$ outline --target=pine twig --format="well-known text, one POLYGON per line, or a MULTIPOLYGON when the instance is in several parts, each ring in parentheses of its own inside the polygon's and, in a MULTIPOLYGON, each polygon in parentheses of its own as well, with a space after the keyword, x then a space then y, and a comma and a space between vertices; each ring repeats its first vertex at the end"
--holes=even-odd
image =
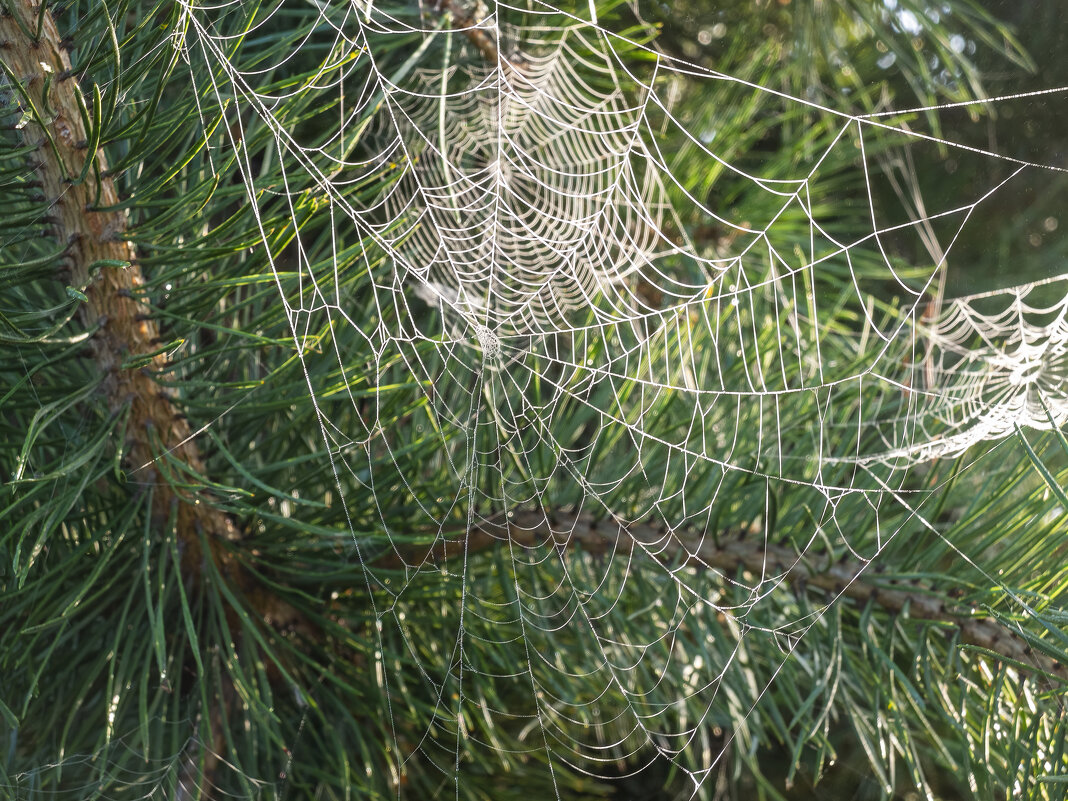
MULTIPOLYGON (((142 482, 155 485, 151 513, 156 522, 166 523, 177 501, 177 527, 186 575, 200 575, 201 538, 235 540, 238 534, 232 521, 197 491, 179 492, 168 481, 159 481, 159 449, 192 474, 204 475, 204 464, 187 419, 177 411, 172 397, 156 381, 152 371, 166 366, 163 353, 141 361, 141 368, 123 367, 125 361, 157 351, 160 333, 147 305, 138 297, 145 282, 132 244, 125 240, 126 220, 103 150, 89 153, 90 132, 86 130, 78 84, 52 14, 25 1, 0 19, 0 40, 6 44, 0 56, 6 73, 28 114, 21 132, 25 144, 36 147, 37 175, 50 206, 49 212, 56 238, 66 242, 70 286, 85 293, 78 319, 91 334, 87 346, 103 377, 101 390, 112 413, 127 413, 125 461, 142 482)), ((213 548, 212 556, 225 565, 229 557, 213 548)))
POLYGON ((1013 663, 1064 681, 1068 679, 1064 663, 1034 649, 1023 636, 1001 621, 951 603, 919 585, 892 585, 869 572, 865 563, 856 559, 839 560, 812 558, 802 561, 792 549, 765 542, 759 531, 718 537, 641 522, 631 523, 613 520, 596 520, 589 513, 517 511, 505 523, 486 522, 476 526, 457 540, 439 540, 432 548, 419 554, 393 555, 371 562, 374 568, 398 569, 431 560, 440 562, 464 549, 469 554, 498 547, 509 542, 525 547, 552 545, 561 551, 581 549, 594 555, 617 551, 654 559, 674 569, 685 566, 703 570, 717 570, 731 577, 744 570, 797 590, 817 589, 835 598, 845 597, 862 604, 872 603, 893 614, 906 613, 911 618, 952 625, 959 631, 960 641, 997 655, 1013 663))
MULTIPOLYGON (((258 581, 226 545, 239 539, 237 527, 205 491, 188 487, 191 478, 205 475, 205 465, 188 420, 177 409, 174 397, 156 381, 155 372, 166 367, 165 355, 157 352, 161 334, 147 304, 138 298, 145 283, 133 245, 125 239, 127 221, 103 150, 89 145, 100 140, 101 119, 88 120, 68 52, 50 11, 27 0, 9 0, 9 13, 0 15, 0 85, 7 84, 25 113, 20 130, 23 143, 35 149, 36 175, 49 205, 48 217, 57 240, 67 243, 68 284, 84 296, 77 318, 89 333, 88 351, 103 376, 100 389, 112 414, 126 416, 124 460, 142 485, 153 485, 150 514, 156 531, 162 531, 173 518, 181 555, 181 572, 189 587, 200 588, 215 570, 239 589, 254 613, 272 627, 316 637, 319 627, 258 581)), ((201 783, 209 788, 225 742, 218 710, 207 710, 212 739, 203 761, 201 783)), ((235 609, 226 609, 227 624, 236 639, 241 620, 235 609)), ((233 696, 232 688, 223 687, 224 696, 233 696)))
POLYGON ((452 20, 488 64, 499 67, 504 75, 508 78, 508 72, 514 70, 521 71, 524 60, 521 54, 508 58, 502 57, 499 46, 499 37, 494 37, 483 24, 477 10, 478 2, 472 2, 470 7, 462 0, 441 0, 436 7, 440 14, 451 14, 452 20))

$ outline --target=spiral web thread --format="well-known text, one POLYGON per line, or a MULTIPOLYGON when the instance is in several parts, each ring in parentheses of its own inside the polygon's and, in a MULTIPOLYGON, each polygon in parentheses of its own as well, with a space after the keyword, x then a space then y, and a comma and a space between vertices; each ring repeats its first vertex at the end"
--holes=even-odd
MULTIPOLYGON (((186 56, 212 64, 215 84, 197 88, 233 109, 232 146, 241 157, 241 127, 253 119, 272 130, 286 186, 256 188, 253 164, 244 170, 254 200, 316 198, 333 223, 339 248, 355 236, 369 242, 365 296, 341 297, 309 266, 298 240, 299 295, 283 297, 298 344, 315 313, 361 331, 372 358, 352 371, 351 402, 363 421, 362 430, 340 430, 325 410, 321 421, 340 481, 366 489, 343 497, 354 520, 391 521, 405 504, 436 537, 436 549, 412 552, 404 531, 386 530, 392 542, 380 552, 357 541, 360 559, 402 566, 403 582, 368 573, 369 589, 390 601, 379 609, 379 681, 390 692, 390 647, 414 659, 437 710, 409 749, 456 776, 465 748, 505 748, 543 755, 554 770, 670 758, 699 785, 720 758, 703 725, 741 664, 749 641, 774 641, 782 657, 755 689, 762 695, 826 609, 785 611, 775 593, 789 568, 770 559, 741 573, 722 572, 702 548, 722 528, 759 537, 781 493, 792 493, 812 516, 807 539, 792 543, 797 564, 829 543, 867 564, 908 524, 926 523, 910 469, 1025 428, 1065 422, 1065 302, 1036 310, 1026 305, 1031 286, 1000 293, 1003 309, 980 313, 981 297, 949 301, 932 316, 930 301, 953 245, 972 212, 1006 182, 953 208, 907 222, 883 223, 873 198, 870 228, 846 241, 835 235, 813 201, 812 188, 839 158, 856 162, 869 189, 875 184, 864 143, 894 127, 881 116, 840 116, 841 126, 791 178, 761 176, 672 112, 680 84, 729 85, 739 98, 768 89, 677 61, 540 3, 523 10, 500 2, 479 18, 431 11, 412 22, 367 4, 317 5, 321 23, 305 45, 328 54, 314 82, 269 93, 254 90, 259 75, 285 70, 290 53, 246 62, 223 22, 239 5, 187 6, 186 56), (770 201, 764 219, 739 220, 675 177, 678 162, 660 146, 671 138, 712 169, 751 181, 770 201), (459 605, 440 605, 448 629, 437 644, 411 642, 404 611, 433 584, 459 588, 459 605), (920 222, 944 226, 946 251, 920 275, 888 255, 885 239, 909 234, 920 222), (329 100, 333 124, 310 144, 276 109, 302 90, 329 100), (373 390, 416 380, 422 409, 399 426, 375 403, 356 399, 357 374, 373 390), (471 565, 476 543, 494 541, 508 565, 491 585, 471 565), (416 33, 420 45, 399 68, 379 65, 392 40, 416 33), (405 459, 407 446, 430 437, 439 443, 434 458, 416 465, 405 459), (694 218, 727 232, 713 245, 689 239, 694 218), (487 681, 508 689, 504 707, 492 707, 476 690, 487 681), (715 638, 710 619, 736 635, 727 651, 703 650, 715 638), (825 274, 849 275, 845 295, 829 296, 825 274), (519 732, 508 746, 484 740, 498 727, 519 732), (640 628, 625 597, 646 598, 640 628), (506 646, 519 664, 494 664, 493 654, 506 646), (762 623, 764 606, 780 608, 779 624, 762 623), (650 518, 626 545, 618 533, 650 518), (874 533, 851 528, 857 520, 872 520, 874 533), (478 736, 470 730, 469 714, 485 722, 478 736)), ((1013 176, 1049 168, 963 147, 964 156, 1013 163, 1013 176)), ((953 144, 901 129, 901 145, 953 144)), ((251 30, 272 24, 282 2, 252 20, 251 30)), ((777 95, 783 106, 828 112, 800 99, 777 95)), ((739 731, 752 709, 732 708, 739 731)))
POLYGON ((914 463, 961 456, 978 442, 1000 440, 1024 427, 1042 430, 1062 427, 1068 419, 1068 297, 1063 276, 1047 281, 1022 285, 994 293, 984 293, 952 299, 935 320, 918 323, 926 350, 913 369, 911 379, 922 394, 922 413, 907 420, 911 431, 903 431, 904 420, 896 421, 888 430, 900 432, 886 437, 887 450, 864 458, 865 462, 914 463), (1050 303, 1047 296, 1030 302, 1031 296, 1051 288, 1059 299, 1050 303))

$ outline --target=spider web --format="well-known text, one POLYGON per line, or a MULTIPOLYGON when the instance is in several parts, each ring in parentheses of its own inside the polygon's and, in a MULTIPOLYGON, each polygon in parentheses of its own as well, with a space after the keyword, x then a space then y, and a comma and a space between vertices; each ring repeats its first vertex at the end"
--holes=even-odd
POLYGON ((253 202, 280 196, 299 218, 307 196, 332 223, 337 251, 359 237, 367 273, 361 297, 341 297, 331 276, 315 272, 301 241, 274 268, 300 271, 300 290, 283 298, 298 346, 320 312, 361 332, 367 351, 356 365, 336 351, 362 430, 342 430, 332 422, 324 389, 311 383, 359 557, 369 565, 367 590, 380 600, 376 675, 398 705, 419 692, 432 709, 416 737, 397 735, 403 760, 427 760, 458 786, 465 752, 484 748, 544 759, 551 771, 593 772, 667 757, 699 786, 716 766, 725 743, 708 740, 710 725, 731 720, 728 738, 743 738, 750 714, 736 683, 760 699, 790 659, 821 659, 800 647, 829 607, 802 606, 778 592, 790 571, 812 554, 844 551, 866 566, 908 525, 930 529, 911 469, 1026 428, 1065 422, 1065 301, 1030 307, 1031 284, 996 295, 938 302, 945 264, 971 213, 1014 176, 1043 166, 961 146, 962 156, 1013 164, 1012 175, 953 208, 888 222, 874 195, 876 159, 865 150, 876 136, 910 146, 954 144, 900 127, 887 115, 850 116, 682 61, 549 6, 496 4, 484 15, 446 7, 411 18, 367 4, 316 5, 319 25, 290 54, 262 53, 246 42, 279 21, 285 3, 247 14, 236 2, 186 7, 186 54, 216 67, 209 93, 231 111, 231 146, 242 160, 245 127, 270 128, 286 185, 262 187, 251 160, 242 169, 253 202), (682 84, 726 87, 732 98, 772 95, 783 111, 838 115, 841 125, 786 174, 733 159, 730 148, 673 111, 682 84), (679 176, 681 157, 750 183, 765 199, 762 217, 741 219, 679 176), (869 224, 847 237, 821 203, 824 179, 852 163, 869 191, 869 224), (921 270, 891 255, 894 238, 931 235, 940 252, 921 270), (430 603, 443 617, 440 641, 416 642, 404 622, 430 603), (263 77, 292 70, 305 53, 326 54, 312 79, 263 89, 263 77), (770 540, 774 520, 807 519, 784 564, 770 540), (415 382, 412 411, 399 418, 381 400, 387 388, 415 382), (413 691, 388 661, 398 652, 415 665, 423 687, 413 691), (304 119, 282 113, 301 92, 321 105, 304 119), (751 558, 718 561, 726 531, 751 558), (780 659, 754 670, 750 655, 770 643, 780 659), (692 236, 696 220, 722 232, 712 243, 692 236), (369 524, 385 529, 387 545, 357 535, 369 524), (488 567, 472 565, 493 544, 500 560, 488 567), (237 15, 242 36, 226 33, 237 15))
POLYGON ((1062 427, 1068 418, 1068 323, 1064 277, 951 300, 934 320, 918 322, 926 350, 913 369, 912 385, 924 396, 918 413, 907 418, 912 432, 900 432, 908 444, 893 436, 887 438, 887 451, 864 458, 869 461, 916 463, 961 456, 978 442, 1000 440, 1024 427, 1042 430, 1062 427), (1048 301, 1051 288, 1060 300, 1048 301))
MULTIPOLYGON (((81 800, 140 799, 144 801, 189 801, 203 797, 220 798, 259 797, 269 784, 243 773, 196 737, 190 737, 191 724, 187 721, 168 721, 159 718, 144 722, 158 728, 162 736, 155 751, 136 745, 140 739, 138 731, 113 734, 105 746, 89 754, 66 754, 51 762, 43 762, 30 771, 0 775, 0 794, 12 801, 35 801, 39 799, 77 799, 81 800), (217 764, 216 781, 206 778, 200 767, 205 758, 217 764), (227 790, 222 779, 238 776, 238 785, 244 791, 240 796, 227 790)), ((16 737, 9 745, 14 752, 16 737)))

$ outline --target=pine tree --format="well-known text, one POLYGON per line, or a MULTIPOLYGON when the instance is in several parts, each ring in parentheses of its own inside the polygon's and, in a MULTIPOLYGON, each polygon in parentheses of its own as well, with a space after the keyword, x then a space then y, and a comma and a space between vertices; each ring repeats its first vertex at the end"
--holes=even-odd
POLYGON ((7 0, 0 22, 0 427, 0 467, 0 795, 15 798, 478 798, 725 797, 729 791, 772 798, 815 783, 825 792, 1062 799, 1066 779, 1065 442, 1063 435, 1063 300, 1027 329, 1021 303, 1039 304, 1031 289, 1011 296, 1012 326, 1030 331, 1042 358, 1001 368, 1037 390, 1022 416, 979 434, 953 417, 966 406, 984 426, 1002 401, 977 367, 943 392, 919 385, 931 373, 954 380, 985 328, 958 342, 937 323, 948 230, 923 201, 951 185, 980 214, 976 189, 1044 163, 1045 153, 1007 160, 972 130, 946 131, 988 88, 982 63, 1033 66, 1007 30, 970 2, 873 4, 729 4, 703 22, 704 8, 657 11, 610 2, 520 9, 459 4, 75 2, 43 5, 7 0), (491 264, 543 265, 561 252, 597 171, 611 175, 611 202, 598 207, 564 289, 537 270, 479 274, 482 234, 503 252, 491 264), (753 273, 725 266, 699 303, 677 301, 709 275, 700 264, 730 264, 765 219, 765 283, 738 286, 753 273), (468 174, 514 188, 515 217, 477 216, 487 197, 468 174), (799 203, 782 212, 776 191, 823 153, 799 203), (816 231, 828 241, 863 242, 813 270, 816 231), (865 128, 841 117, 944 104, 865 128), (606 152, 639 139, 666 171, 606 152), (599 118, 630 120, 628 103, 644 108, 636 126, 587 137, 599 118), (781 379, 746 359, 790 352, 798 355, 781 379), (924 180, 953 158, 967 165, 950 179, 924 180), (464 101, 489 75, 495 102, 464 101), (547 63, 550 106, 531 90, 547 63), (546 128, 566 107, 579 116, 573 127, 546 128), (715 384, 729 400, 699 400, 715 384), (535 122, 512 129, 504 111, 535 122))

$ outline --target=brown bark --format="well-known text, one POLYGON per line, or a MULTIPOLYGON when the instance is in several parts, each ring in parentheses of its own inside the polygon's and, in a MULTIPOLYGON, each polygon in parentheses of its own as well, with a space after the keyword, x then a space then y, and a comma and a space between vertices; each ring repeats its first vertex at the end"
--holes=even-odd
POLYGON ((442 13, 450 13, 455 26, 460 29, 471 44, 476 48, 487 63, 499 67, 504 77, 508 79, 510 71, 522 71, 523 61, 521 56, 511 58, 501 57, 498 40, 486 27, 481 25, 482 20, 476 16, 477 2, 471 2, 470 7, 462 0, 441 0, 437 9, 442 13))
MULTIPOLYGON (((133 245, 125 238, 127 222, 103 149, 89 152, 90 132, 83 121, 78 82, 52 14, 27 0, 15 0, 0 18, 0 63, 7 88, 27 114, 20 133, 25 144, 35 148, 36 176, 47 198, 53 235, 66 244, 67 283, 85 294, 77 319, 89 334, 88 350, 102 376, 100 390, 111 413, 125 416, 124 460, 133 483, 152 489, 150 514, 155 531, 163 531, 173 518, 181 555, 181 572, 192 591, 204 585, 214 568, 243 595, 254 614, 276 629, 291 629, 313 637, 319 630, 299 612, 268 590, 241 564, 227 544, 240 538, 233 521, 205 491, 193 488, 205 473, 205 465, 188 420, 177 410, 174 397, 156 381, 156 373, 165 369, 165 356, 157 353, 161 333, 141 295, 145 282, 133 245), (80 181, 87 160, 91 167, 80 181), (138 367, 123 367, 133 359, 138 367)), ((225 745, 218 709, 208 711, 213 739, 201 757, 190 757, 190 763, 201 762, 200 783, 208 787, 225 745)), ((238 639, 241 625, 235 610, 227 609, 231 639, 238 639)), ((183 782, 199 783, 183 773, 183 782)), ((231 688, 223 688, 224 695, 233 696, 231 688)))
MULTIPOLYGON (((162 525, 176 505, 177 529, 183 551, 183 568, 188 576, 201 574, 201 531, 209 542, 238 538, 234 523, 199 491, 179 492, 163 473, 204 474, 204 465, 188 421, 179 414, 169 393, 154 379, 154 371, 165 368, 165 355, 157 354, 139 368, 123 368, 123 362, 158 349, 161 333, 146 304, 138 298, 145 282, 132 245, 124 237, 127 222, 103 151, 87 152, 88 135, 78 103, 80 90, 53 18, 24 0, 10 15, 0 16, 0 54, 8 79, 21 85, 20 103, 30 111, 30 121, 21 129, 25 143, 37 147, 37 176, 48 199, 55 237, 67 244, 68 282, 87 296, 77 317, 91 334, 87 346, 103 377, 101 391, 111 412, 126 412, 125 460, 132 481, 153 487, 151 516, 162 525), (126 262, 129 267, 93 266, 100 262, 126 262), (77 182, 88 159, 93 164, 84 181, 77 182), (39 35, 34 36, 38 18, 42 22, 39 35)), ((212 548, 212 555, 225 570, 231 560, 221 549, 212 548)))
POLYGON ((718 570, 732 578, 742 571, 800 590, 817 590, 836 598, 849 598, 860 604, 872 603, 889 612, 954 627, 963 643, 981 648, 1033 671, 1066 680, 1065 665, 1033 648, 1026 639, 1007 625, 978 611, 948 602, 940 591, 917 584, 894 584, 871 573, 866 563, 855 559, 835 560, 811 554, 802 561, 792 549, 765 542, 759 531, 715 537, 648 524, 594 519, 590 514, 516 512, 503 524, 481 524, 456 540, 439 541, 432 549, 403 558, 396 555, 375 562, 377 567, 398 568, 428 560, 441 561, 467 550, 467 554, 512 543, 527 547, 550 545, 562 551, 579 549, 594 554, 636 551, 638 555, 676 568, 686 566, 702 570, 718 570))
POLYGON ((215 506, 208 492, 179 487, 196 483, 206 469, 188 420, 177 410, 173 396, 156 381, 155 374, 166 369, 166 355, 147 356, 159 348, 160 330, 140 296, 145 282, 132 244, 124 238, 127 222, 102 148, 91 154, 87 148, 88 135, 80 109, 78 84, 52 14, 22 0, 12 14, 0 16, 0 60, 9 81, 19 83, 19 101, 31 114, 21 130, 24 143, 36 147, 37 175, 49 204, 54 236, 68 243, 69 284, 85 291, 78 318, 90 334, 88 348, 103 377, 101 391, 111 412, 126 412, 124 458, 135 484, 153 487, 151 517, 159 529, 166 525, 174 512, 184 575, 196 587, 208 574, 208 559, 246 595, 255 611, 276 627, 309 627, 295 610, 265 590, 225 546, 240 537, 231 517, 215 506), (128 267, 93 267, 100 262, 126 262, 128 267), (77 181, 87 160, 93 160, 85 181, 77 181), (123 367, 124 363, 142 354, 137 367, 123 367))

